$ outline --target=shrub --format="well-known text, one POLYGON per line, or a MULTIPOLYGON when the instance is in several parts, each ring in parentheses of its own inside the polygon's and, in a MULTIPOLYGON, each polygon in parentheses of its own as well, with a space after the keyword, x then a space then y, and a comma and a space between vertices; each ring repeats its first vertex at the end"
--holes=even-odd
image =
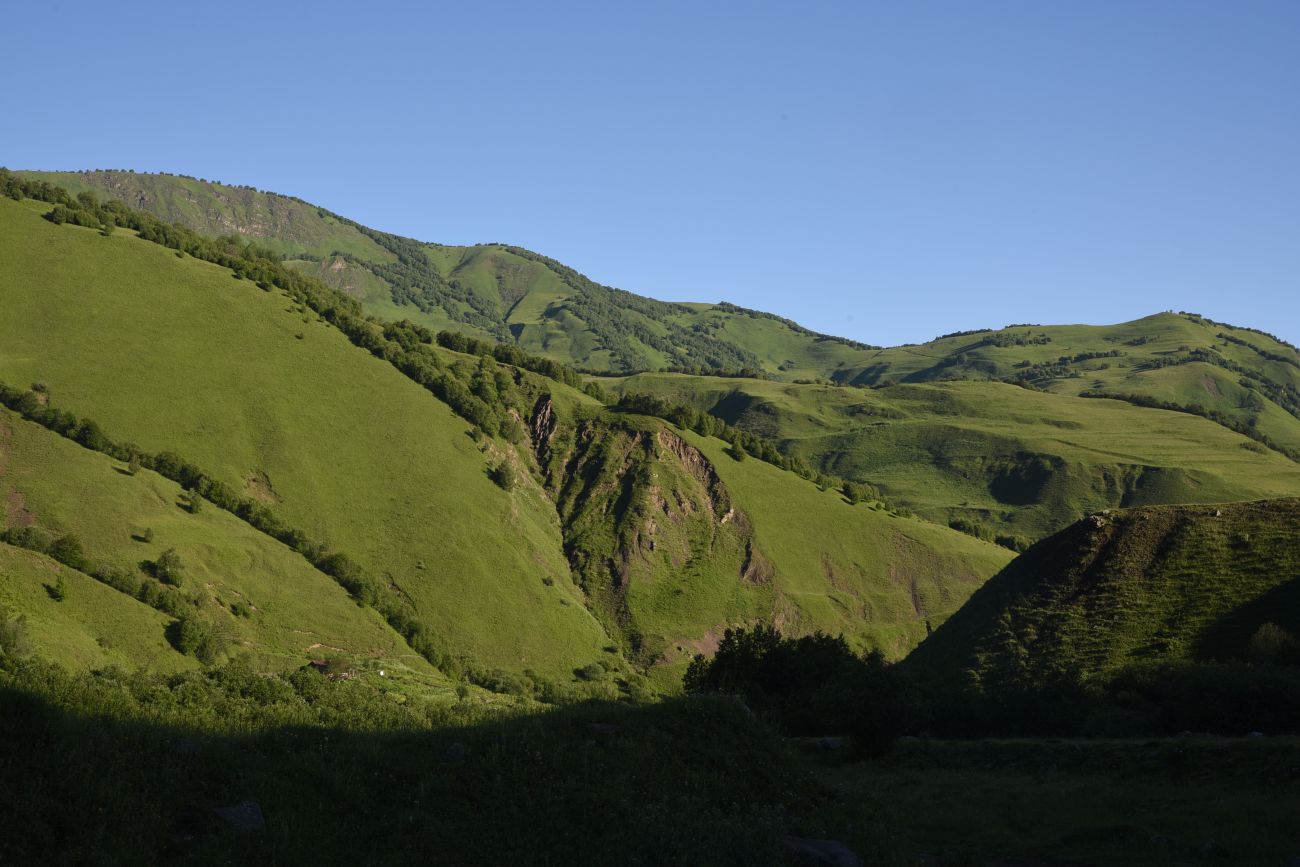
POLYGON ((901 718, 901 689, 897 678, 879 653, 857 656, 842 638, 819 633, 798 638, 783 638, 774 627, 760 624, 752 629, 727 629, 713 660, 698 655, 688 667, 683 684, 688 693, 727 693, 739 695, 754 709, 767 715, 782 731, 792 735, 839 733, 851 735, 862 752, 873 755, 887 752, 898 734, 901 718))
POLYGON ((48 552, 49 556, 69 567, 83 572, 86 567, 86 558, 80 541, 75 535, 67 534, 54 540, 50 545, 48 552))
POLYGON ((179 587, 183 581, 183 565, 179 554, 173 549, 168 549, 160 555, 153 565, 154 576, 164 583, 179 587))
POLYGON ((489 470, 489 478, 502 489, 506 491, 511 491, 514 487, 516 483, 516 475, 514 470, 507 460, 503 460, 489 470))
POLYGON ((206 664, 213 662, 216 658, 218 651, 217 642, 209 626, 194 616, 185 616, 170 624, 166 632, 167 639, 178 652, 194 656, 206 664))
POLYGON ((14 614, 6 609, 0 608, 0 656, 8 656, 18 658, 25 658, 30 652, 30 644, 24 615, 14 614))
POLYGON ((1250 659, 1261 662, 1277 662, 1280 658, 1293 656, 1300 644, 1292 634, 1275 623, 1265 623, 1259 627, 1247 644, 1246 654, 1250 659))

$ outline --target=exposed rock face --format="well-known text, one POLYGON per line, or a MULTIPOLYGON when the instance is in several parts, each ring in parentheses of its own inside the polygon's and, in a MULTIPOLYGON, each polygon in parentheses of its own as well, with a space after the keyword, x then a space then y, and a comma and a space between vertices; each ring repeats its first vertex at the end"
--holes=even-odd
POLYGON ((697 449, 660 423, 646 420, 611 421, 580 420, 572 425, 558 418, 554 403, 545 395, 536 404, 529 425, 534 452, 561 522, 567 556, 575 577, 586 594, 589 608, 635 657, 648 664, 666 649, 666 637, 649 638, 634 597, 661 592, 670 596, 686 596, 684 582, 699 581, 728 583, 752 588, 772 582, 773 568, 754 545, 750 523, 738 507, 710 461, 697 449))
POLYGON ((539 465, 544 468, 549 464, 551 450, 551 444, 557 428, 557 422, 553 402, 549 394, 543 394, 538 400, 534 408, 533 415, 529 425, 529 430, 534 449, 539 465))

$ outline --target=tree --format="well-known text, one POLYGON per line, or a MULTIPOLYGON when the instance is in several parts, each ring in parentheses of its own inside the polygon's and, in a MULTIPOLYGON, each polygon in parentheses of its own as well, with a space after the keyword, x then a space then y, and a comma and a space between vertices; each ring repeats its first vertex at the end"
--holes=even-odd
POLYGON ((81 571, 85 571, 86 563, 84 552, 79 539, 70 533, 56 539, 50 546, 48 553, 52 558, 69 567, 81 571))
POLYGON ((1247 656, 1257 662, 1277 662, 1280 657, 1289 656, 1297 649, 1298 642, 1292 634, 1277 624, 1272 622, 1262 624, 1253 635, 1247 644, 1247 656))
POLYGON ((166 636, 174 648, 179 652, 194 656, 206 664, 215 661, 219 649, 217 641, 208 624, 191 615, 186 615, 173 622, 166 630, 166 636))
POLYGON ((183 579, 183 566, 179 554, 173 549, 168 549, 160 555, 154 564, 154 575, 158 580, 177 587, 181 586, 183 579))
POLYGON ((489 471, 489 478, 502 489, 506 491, 510 491, 514 488, 516 481, 516 475, 514 470, 508 460, 503 459, 500 463, 493 467, 489 471))
POLYGON ((128 471, 130 475, 135 476, 141 470, 141 464, 140 455, 133 453, 128 463, 128 471))
POLYGON ((861 750, 871 755, 886 751, 896 737, 903 708, 898 678, 877 651, 858 657, 842 638, 819 633, 797 638, 783 638, 773 626, 760 624, 751 629, 727 629, 713 660, 698 655, 689 665, 683 684, 687 693, 727 693, 741 696, 754 710, 768 714, 785 733, 797 735, 840 733, 852 735, 861 750))

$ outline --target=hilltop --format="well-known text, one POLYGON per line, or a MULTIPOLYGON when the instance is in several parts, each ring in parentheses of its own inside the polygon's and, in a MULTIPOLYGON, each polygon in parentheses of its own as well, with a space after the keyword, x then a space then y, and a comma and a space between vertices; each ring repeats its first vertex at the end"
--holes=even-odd
POLYGON ((359 299, 367 312, 387 318, 405 318, 434 329, 451 327, 471 335, 511 342, 527 350, 592 371, 625 372, 666 368, 775 370, 792 352, 818 369, 841 357, 845 365, 862 343, 815 333, 786 320, 726 304, 711 305, 668 303, 597 284, 571 268, 535 252, 507 244, 457 246, 423 242, 372 229, 295 198, 193 178, 117 171, 19 172, 19 176, 45 180, 75 193, 94 192, 212 237, 231 235, 263 245, 286 258, 289 264, 359 299))
POLYGON ((1286 635, 1300 634, 1300 609, 1295 605, 1300 579, 1300 552, 1295 543, 1295 529, 1300 521, 1300 500, 1288 499, 1209 507, 1151 507, 1094 514, 1034 546, 981 588, 961 611, 942 626, 908 658, 907 666, 951 679, 1041 682, 1067 673, 1084 677, 1109 674, 1135 661, 1195 661, 1270 660, 1287 645, 1286 635))
POLYGON ((784 319, 728 304, 667 303, 599 285, 551 258, 499 243, 459 247, 416 241, 372 229, 295 198, 192 178, 129 172, 25 173, 76 191, 109 196, 211 237, 234 236, 255 243, 349 296, 369 315, 496 340, 600 376, 594 380, 618 393, 643 393, 685 404, 771 442, 782 454, 819 472, 863 484, 931 520, 1019 549, 1096 508, 1166 503, 1220 502, 1300 494, 1300 352, 1261 331, 1211 321, 1194 314, 1168 312, 1113 326, 1019 325, 947 335, 925 344, 881 349, 812 332, 784 319))
POLYGON ((0 325, 0 376, 14 441, 0 483, 46 537, 75 534, 87 553, 83 574, 141 582, 140 565, 173 548, 194 577, 168 598, 168 629, 180 610, 216 637, 220 655, 261 654, 286 668, 326 654, 342 654, 372 670, 408 668, 434 686, 442 677, 541 696, 569 690, 617 693, 675 686, 675 673, 729 625, 776 619, 793 632, 829 630, 900 657, 1012 556, 1007 551, 870 500, 856 503, 778 465, 730 456, 725 441, 605 405, 581 389, 577 375, 504 346, 435 341, 427 331, 364 319, 356 301, 227 242, 211 243, 115 212, 105 214, 143 228, 111 231, 75 224, 95 211, 50 202, 0 201, 0 284, 7 316, 0 325), (320 585, 349 609, 351 620, 330 625, 271 602, 271 588, 299 599, 318 598, 320 585), (83 460, 40 463, 38 446, 72 451, 83 460), (156 488, 151 500, 134 493, 145 479, 156 488), (156 531, 151 543, 130 540, 146 527, 156 531), (269 553, 249 560, 250 538, 269 553), (251 607, 251 619, 234 610, 241 599, 251 607))

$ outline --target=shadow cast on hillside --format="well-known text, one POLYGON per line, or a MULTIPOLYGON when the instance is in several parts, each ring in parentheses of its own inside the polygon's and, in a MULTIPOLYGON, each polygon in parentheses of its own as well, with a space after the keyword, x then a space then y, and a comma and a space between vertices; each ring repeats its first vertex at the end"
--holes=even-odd
POLYGON ((1195 654, 1198 659, 1239 659, 1245 656, 1250 639, 1264 623, 1274 623, 1296 636, 1300 636, 1300 576, 1296 576, 1255 599, 1238 607, 1217 620, 1203 632, 1195 647, 1195 654))
POLYGON ((803 783, 777 739, 733 702, 683 700, 647 707, 595 704, 423 731, 350 731, 336 728, 286 727, 248 735, 216 735, 206 730, 122 720, 110 714, 79 715, 36 695, 0 687, 0 859, 5 863, 149 863, 760 864, 781 862, 782 817, 803 783))

